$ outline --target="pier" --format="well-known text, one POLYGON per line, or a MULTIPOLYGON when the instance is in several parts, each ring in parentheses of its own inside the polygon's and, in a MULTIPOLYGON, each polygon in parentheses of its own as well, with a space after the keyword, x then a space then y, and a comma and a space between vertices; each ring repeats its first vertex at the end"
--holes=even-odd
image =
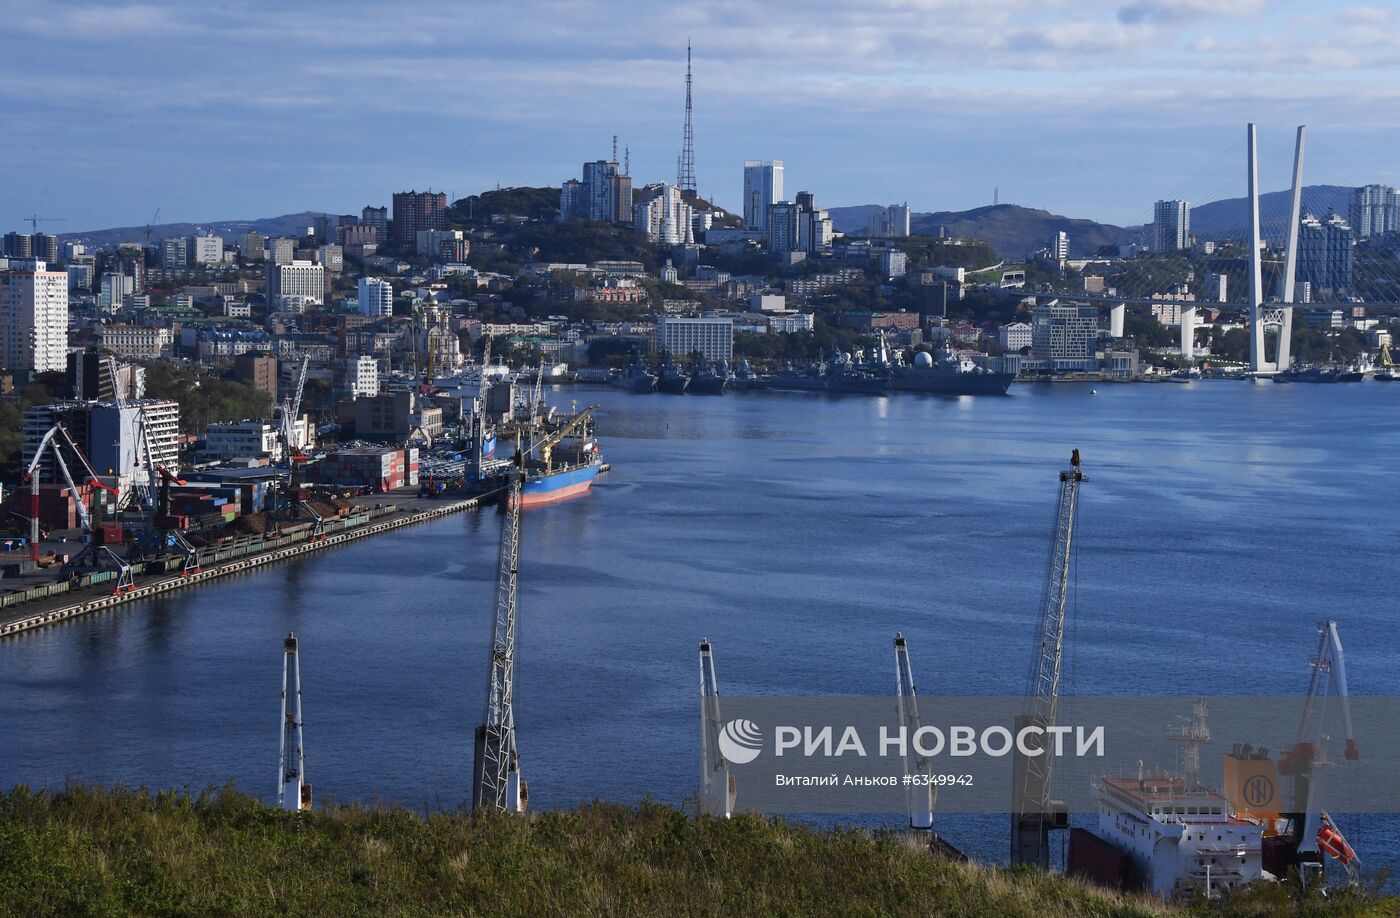
MULTIPOLYGON (((308 530, 272 538, 242 539, 201 552, 201 563, 209 565, 188 574, 160 572, 162 576, 121 593, 97 594, 111 581, 100 573, 73 580, 59 580, 0 597, 0 639, 210 581, 263 568, 274 563, 487 505, 496 498, 492 492, 407 513, 394 504, 363 505, 345 519, 331 522, 323 536, 313 537, 308 530), (92 596, 84 601, 74 601, 79 594, 92 596)), ((138 576, 154 572, 154 566, 134 565, 138 576)))

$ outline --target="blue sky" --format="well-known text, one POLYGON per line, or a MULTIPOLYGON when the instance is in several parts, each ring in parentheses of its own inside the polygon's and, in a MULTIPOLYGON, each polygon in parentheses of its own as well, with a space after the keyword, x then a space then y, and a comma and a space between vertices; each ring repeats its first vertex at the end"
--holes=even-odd
MULTIPOLYGON (((159 206, 162 222, 249 218, 311 209, 347 213, 411 187, 467 193, 499 185, 555 184, 578 173, 581 161, 608 156, 613 133, 629 148, 635 181, 673 180, 681 136, 685 43, 694 41, 697 174, 703 195, 737 206, 744 158, 783 159, 789 195, 809 188, 823 206, 907 200, 916 211, 962 209, 1001 200, 1112 222, 1136 222, 1242 136, 1245 120, 1259 121, 1269 163, 1284 161, 1294 124, 1310 124, 1310 181, 1400 183, 1400 12, 1379 4, 1283 0, 861 0, 691 0, 687 2, 357 2, 67 3, 0 1, 0 99, 4 105, 0 229, 17 229, 30 212, 68 218, 44 227, 54 233, 145 223, 159 206)), ((1282 166, 1265 176, 1265 188, 1286 183, 1282 166)))

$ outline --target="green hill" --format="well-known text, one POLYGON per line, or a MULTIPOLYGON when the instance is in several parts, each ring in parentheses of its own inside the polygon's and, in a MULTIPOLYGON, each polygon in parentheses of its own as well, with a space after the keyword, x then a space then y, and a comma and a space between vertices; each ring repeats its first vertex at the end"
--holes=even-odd
MULTIPOLYGON (((1154 901, 1088 889, 1059 877, 946 862, 915 850, 894 835, 799 828, 753 816, 724 820, 692 818, 675 809, 651 803, 634 808, 595 803, 575 809, 516 817, 337 808, 296 817, 231 790, 203 795, 74 789, 53 796, 21 788, 0 797, 0 913, 10 915, 520 915, 575 914, 850 915, 1145 916, 1182 914, 1154 901)), ((1221 915, 1323 914, 1320 902, 1281 911, 1283 899, 1277 895, 1206 910, 1221 915)), ((1393 902, 1332 899, 1326 915, 1395 914, 1393 902)))

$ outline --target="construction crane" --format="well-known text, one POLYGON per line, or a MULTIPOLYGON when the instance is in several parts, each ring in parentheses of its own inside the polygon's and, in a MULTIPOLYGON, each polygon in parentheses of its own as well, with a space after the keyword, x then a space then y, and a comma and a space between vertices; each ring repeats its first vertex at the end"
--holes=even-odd
POLYGON ((928 757, 919 753, 915 747, 914 738, 922 726, 918 708, 915 684, 906 641, 902 633, 896 633, 893 639, 897 682, 897 694, 899 722, 906 738, 904 763, 905 775, 912 779, 906 783, 906 791, 909 828, 921 832, 931 832, 937 792, 935 786, 928 780, 930 775, 930 762, 928 757))
POLYGON ((711 644, 707 639, 699 643, 700 671, 700 688, 702 712, 701 739, 701 779, 700 808, 704 814, 728 819, 733 813, 737 795, 735 779, 720 748, 720 737, 725 725, 720 712, 719 692, 711 644))
POLYGON ((157 208, 154 213, 146 228, 145 237, 146 242, 148 245, 151 243, 153 226, 158 222, 160 212, 160 208, 157 208))
POLYGON ((37 215, 32 215, 22 220, 31 223, 32 233, 38 233, 38 223, 61 222, 66 222, 66 218, 61 218, 41 217, 37 215))
POLYGON ((1313 771, 1316 765, 1331 765, 1326 753, 1327 732, 1326 722, 1329 691, 1334 684, 1345 731, 1345 760, 1359 760, 1359 751, 1355 738, 1350 709, 1344 657, 1336 622, 1330 619, 1318 622, 1319 649, 1311 659, 1311 675, 1296 744, 1279 759, 1278 773, 1291 777, 1293 788, 1292 818, 1299 827, 1298 863, 1321 869, 1320 847, 1336 857, 1345 867, 1352 882, 1356 882, 1360 863, 1321 807, 1320 776, 1313 771))
POLYGON ((305 766, 298 641, 294 633, 289 633, 284 641, 283 684, 281 698, 281 736, 279 752, 278 807, 295 812, 309 811, 312 807, 312 785, 305 780, 305 766))
POLYGON ((1069 821, 1064 803, 1050 800, 1050 782, 1053 758, 1045 747, 1045 729, 1055 724, 1060 685, 1065 627, 1065 615, 1079 487, 1085 478, 1081 470, 1079 450, 1072 451, 1070 469, 1060 471, 1059 503, 1029 675, 1025 712, 1016 718, 1016 736, 1026 738, 1024 743, 1018 742, 1013 761, 1013 793, 1010 864, 1031 864, 1049 870, 1049 831, 1065 829, 1069 821), (1027 754, 1031 750, 1038 750, 1040 754, 1027 754), (1041 731, 1037 739, 1033 729, 1041 731))
POLYGON ((81 527, 84 532, 86 547, 68 566, 72 568, 79 567, 90 554, 99 567, 110 567, 118 572, 114 593, 120 593, 131 589, 134 584, 130 565, 105 545, 97 545, 90 515, 59 447, 66 445, 77 459, 87 475, 88 483, 112 494, 116 490, 101 482, 87 459, 63 425, 55 424, 42 438, 23 476, 31 488, 31 508, 30 531, 31 559, 37 563, 39 559, 40 526, 39 467, 46 451, 50 453, 75 504, 81 527))
POLYGON ((547 472, 552 469, 552 453, 555 446, 563 439, 587 424, 591 417, 592 412, 599 406, 590 406, 579 412, 566 424, 555 431, 546 435, 539 440, 531 444, 526 452, 530 453, 538 449, 547 472))
POLYGON ((501 533, 484 715, 475 732, 472 804, 474 810, 520 813, 526 809, 528 798, 527 786, 521 776, 513 707, 515 651, 517 619, 517 590, 521 512, 521 478, 517 470, 508 487, 501 533))

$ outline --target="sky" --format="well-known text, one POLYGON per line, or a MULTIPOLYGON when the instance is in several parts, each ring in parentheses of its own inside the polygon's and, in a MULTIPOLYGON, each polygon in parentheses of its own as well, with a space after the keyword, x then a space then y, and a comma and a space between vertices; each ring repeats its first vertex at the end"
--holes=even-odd
POLYGON ((1264 188, 1284 187, 1294 125, 1309 124, 1309 182, 1400 184, 1400 8, 1329 0, 782 0, 427 2, 60 2, 0 0, 0 229, 27 229, 29 214, 65 219, 39 226, 56 233, 145 224, 159 207, 161 223, 245 219, 309 210, 348 214, 401 190, 443 190, 456 197, 498 186, 555 185, 580 173, 582 161, 610 157, 613 134, 629 151, 634 182, 674 181, 682 134, 686 41, 694 42, 694 120, 698 190, 725 207, 738 208, 744 159, 784 160, 787 196, 810 189, 821 206, 906 202, 916 211, 968 209, 999 200, 1122 225, 1150 218, 1152 202, 1183 187, 1243 194, 1243 174, 1201 175, 1257 121, 1268 164, 1264 188))

